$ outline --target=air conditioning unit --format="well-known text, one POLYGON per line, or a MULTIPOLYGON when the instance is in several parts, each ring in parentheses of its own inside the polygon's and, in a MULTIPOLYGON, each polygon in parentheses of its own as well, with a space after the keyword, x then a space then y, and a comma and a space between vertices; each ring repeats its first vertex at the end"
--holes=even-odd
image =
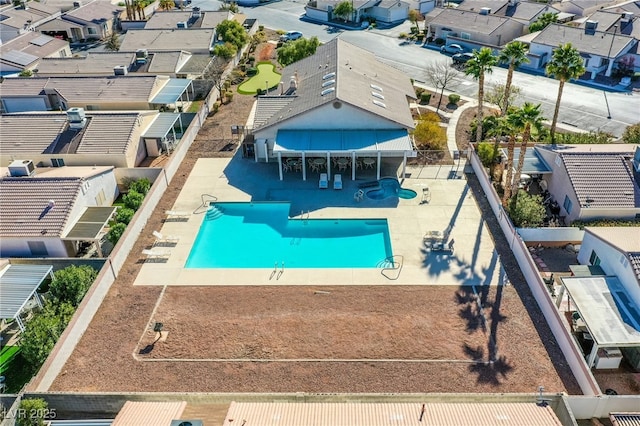
POLYGON ((188 28, 187 22, 181 21, 179 22, 177 22, 177 28, 185 29, 188 28))
POLYGON ((491 14, 491 8, 487 7, 482 7, 479 12, 480 15, 487 15, 491 14))
POLYGON ((203 420, 172 420, 170 426, 202 426, 204 425, 203 420))
POLYGON ((127 73, 128 71, 126 66, 122 65, 119 65, 114 67, 114 75, 118 76, 122 76, 127 75, 127 73))
POLYGON ((625 12, 622 14, 621 21, 623 23, 629 23, 633 20, 634 14, 635 13, 629 12, 625 12))
POLYGON ((82 6, 82 5, 81 1, 74 1, 73 4, 73 8, 78 8, 82 6))
POLYGON ((32 160, 16 160, 9 164, 8 168, 9 170, 10 176, 15 177, 21 177, 30 176, 35 173, 35 167, 32 160))
POLYGON ((191 17, 195 19, 197 19, 201 17, 201 11, 200 7, 193 7, 191 17))
POLYGON ((78 130, 83 129, 85 125, 87 120, 86 119, 85 112, 83 108, 74 107, 67 110, 67 116, 69 123, 69 128, 73 130, 78 130))

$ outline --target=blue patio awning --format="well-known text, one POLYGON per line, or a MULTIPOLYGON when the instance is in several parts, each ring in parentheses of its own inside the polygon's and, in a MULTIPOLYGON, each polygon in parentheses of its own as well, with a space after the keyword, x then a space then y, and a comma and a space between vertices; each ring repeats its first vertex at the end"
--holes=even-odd
POLYGON ((151 103, 154 104, 164 105, 175 104, 182 96, 189 86, 193 80, 187 79, 175 79, 171 78, 168 82, 158 93, 152 100, 151 103))
POLYGON ((311 130, 305 129, 295 130, 287 129, 278 131, 274 147, 274 152, 289 153, 297 153, 302 152, 315 153, 338 152, 342 153, 355 151, 359 153, 368 155, 379 152, 383 155, 400 155, 406 152, 411 156, 414 152, 412 142, 406 129, 372 130, 311 130))
MULTIPOLYGON (((525 159, 522 173, 531 175, 542 174, 551 174, 552 170, 542 158, 538 154, 537 150, 534 148, 528 148, 525 153, 525 159)), ((517 165, 520 153, 520 148, 514 148, 514 171, 517 165)), ((501 150, 503 157, 507 159, 507 152, 505 148, 501 150)))

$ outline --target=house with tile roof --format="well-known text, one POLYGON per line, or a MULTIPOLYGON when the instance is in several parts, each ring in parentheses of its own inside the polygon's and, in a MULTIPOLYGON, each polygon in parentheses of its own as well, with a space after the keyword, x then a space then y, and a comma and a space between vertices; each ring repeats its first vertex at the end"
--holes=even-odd
MULTIPOLYGON (((92 167, 68 167, 56 168, 29 176, 11 172, 0 179, 0 257, 73 257, 77 252, 81 241, 90 242, 99 241, 106 233, 106 226, 116 208, 110 206, 119 194, 113 167, 90 166, 92 167)), ((8 170, 19 169, 14 166, 8 170)))
POLYGON ((408 103, 416 97, 410 79, 400 71, 378 61, 373 54, 337 38, 317 48, 316 54, 290 65, 283 70, 283 82, 279 94, 258 97, 253 123, 254 152, 256 161, 282 161, 282 157, 304 157, 311 155, 351 157, 355 162, 355 157, 377 157, 378 167, 383 161, 399 164, 416 155, 408 130, 415 128, 408 103))
MULTIPOLYGON (((397 0, 355 0, 351 2, 354 9, 353 16, 347 18, 347 22, 358 23, 365 21, 369 18, 373 18, 376 22, 388 24, 400 23, 407 19, 410 5, 406 2, 397 0)), ((335 15, 333 11, 341 1, 339 0, 319 0, 311 2, 305 6, 305 15, 311 20, 328 23, 335 19, 345 19, 335 15)), ((430 10, 429 3, 424 8, 430 10)))
POLYGON ((157 11, 149 18, 144 27, 146 29, 167 29, 200 28, 215 29, 217 25, 226 20, 234 19, 235 14, 230 11, 202 11, 195 6, 191 11, 182 10, 176 11, 157 11))
POLYGON ((579 51, 584 60, 584 65, 588 74, 592 80, 599 74, 610 76, 615 64, 628 56, 633 56, 638 45, 638 39, 623 34, 600 31, 597 27, 597 23, 592 23, 583 28, 578 28, 565 25, 551 24, 537 34, 530 42, 530 54, 540 58, 536 63, 529 65, 543 69, 550 60, 554 49, 561 45, 569 43, 579 51))
POLYGON ((185 50, 193 54, 203 54, 207 55, 212 52, 216 41, 215 36, 216 34, 215 29, 209 28, 174 28, 170 29, 132 29, 127 31, 121 42, 120 51, 136 51, 140 49, 145 49, 150 52, 185 50))
POLYGON ((605 8, 614 7, 618 4, 623 2, 623 0, 562 0, 553 4, 555 7, 563 12, 575 14, 577 16, 587 16, 596 11, 605 8))
POLYGON ((587 221, 600 218, 621 219, 632 219, 640 217, 640 201, 639 168, 634 163, 634 154, 639 157, 637 145, 629 144, 608 144, 604 145, 539 145, 535 147, 538 154, 551 169, 551 173, 543 175, 550 193, 561 207, 560 215, 564 217, 567 224, 577 220, 587 221))
POLYGON ((66 112, 50 112, 5 114, 0 116, 0 166, 7 166, 16 159, 31 160, 38 166, 93 166, 136 167, 148 156, 158 156, 160 150, 166 149, 165 144, 178 142, 183 129, 180 114, 151 111, 133 111, 129 112, 82 112, 85 118, 82 123, 71 123, 72 117, 66 112))
POLYGON ((443 9, 435 9, 431 12, 428 27, 430 37, 446 39, 446 44, 456 43, 471 49, 481 45, 497 48, 524 34, 526 27, 522 22, 509 17, 490 14, 488 10, 478 12, 448 8, 443 9))
POLYGON ((33 31, 29 31, 5 43, 0 44, 0 75, 6 75, 19 73, 24 70, 32 70, 37 69, 39 63, 42 58, 71 58, 71 52, 69 43, 63 40, 58 39, 33 31))
POLYGON ((44 24, 38 29, 43 33, 56 37, 60 37, 71 42, 77 42, 87 40, 99 40, 108 38, 114 30, 116 22, 123 11, 124 7, 100 0, 94 0, 84 4, 77 2, 80 6, 64 13, 59 17, 44 24))
POLYGON ((5 7, 0 12, 0 46, 26 32, 40 31, 42 25, 61 16, 61 12, 60 8, 48 5, 41 2, 32 1, 23 3, 22 5, 5 7))
POLYGON ((0 99, 2 111, 7 113, 33 111, 64 110, 75 107, 91 111, 155 110, 162 109, 174 111, 185 106, 194 96, 192 81, 187 79, 176 79, 165 76, 144 76, 114 75, 107 77, 81 77, 71 76, 57 77, 7 78, 0 85, 0 99))

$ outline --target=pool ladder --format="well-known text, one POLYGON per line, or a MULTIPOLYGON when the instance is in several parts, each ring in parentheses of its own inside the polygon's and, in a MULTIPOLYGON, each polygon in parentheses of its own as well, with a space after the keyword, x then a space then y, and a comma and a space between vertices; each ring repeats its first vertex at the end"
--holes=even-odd
POLYGON ((390 280, 395 280, 399 277, 401 270, 403 266, 403 255, 394 255, 386 258, 380 262, 379 267, 381 267, 381 274, 390 280))
POLYGON ((307 211, 305 216, 305 212, 302 210, 301 209, 300 219, 303 220, 303 224, 306 225, 308 224, 309 217, 310 213, 310 211, 307 211))

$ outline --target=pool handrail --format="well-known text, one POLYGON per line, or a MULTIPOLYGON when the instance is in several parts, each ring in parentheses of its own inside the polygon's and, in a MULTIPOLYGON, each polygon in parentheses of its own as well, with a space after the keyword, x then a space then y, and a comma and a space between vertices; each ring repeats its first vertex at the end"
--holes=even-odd
POLYGON ((399 278, 403 265, 403 255, 392 255, 385 258, 383 262, 387 263, 390 261, 393 266, 391 267, 383 267, 381 270, 381 274, 386 278, 390 280, 395 280, 399 278), (391 277, 385 274, 386 271, 398 271, 396 277, 391 277), (395 258, 399 258, 399 261, 396 262, 395 258))

